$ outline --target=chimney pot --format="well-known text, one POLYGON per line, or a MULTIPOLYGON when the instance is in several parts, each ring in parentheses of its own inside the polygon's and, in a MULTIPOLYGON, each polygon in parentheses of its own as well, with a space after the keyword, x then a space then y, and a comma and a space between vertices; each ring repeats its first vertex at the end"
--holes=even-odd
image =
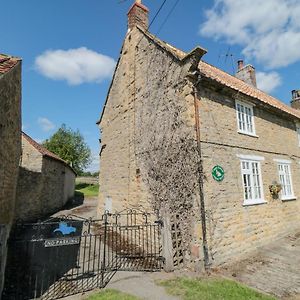
POLYGON ((296 109, 300 109, 300 90, 292 90, 292 94, 291 107, 296 109))
POLYGON ((256 87, 257 87, 256 78, 256 74, 255 69, 252 65, 248 64, 249 65, 244 66, 244 62, 243 60, 239 60, 238 63, 238 69, 235 76, 249 85, 256 87))
POLYGON ((238 60, 238 70, 241 70, 244 66, 244 61, 242 60, 238 60))
POLYGON ((148 22, 149 24, 148 15, 149 11, 147 7, 143 5, 141 0, 135 0, 135 2, 131 7, 129 10, 128 14, 128 29, 132 29, 137 25, 141 27, 146 30, 148 29, 148 22))

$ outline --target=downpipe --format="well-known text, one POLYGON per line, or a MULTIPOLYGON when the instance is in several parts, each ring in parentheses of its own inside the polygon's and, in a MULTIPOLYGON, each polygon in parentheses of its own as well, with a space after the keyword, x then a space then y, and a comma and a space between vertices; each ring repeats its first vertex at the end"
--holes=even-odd
POLYGON ((199 175, 198 177, 200 205, 200 211, 202 230, 203 245, 204 263, 204 267, 207 272, 210 267, 209 254, 208 250, 207 235, 206 219, 205 202, 204 191, 203 193, 204 180, 203 163, 201 146, 200 133, 200 119, 198 103, 197 104, 198 98, 198 92, 197 87, 201 80, 201 76, 199 72, 195 72, 191 75, 197 76, 197 81, 193 85, 194 106, 195 112, 195 127, 197 146, 198 156, 199 154, 198 171, 199 175))

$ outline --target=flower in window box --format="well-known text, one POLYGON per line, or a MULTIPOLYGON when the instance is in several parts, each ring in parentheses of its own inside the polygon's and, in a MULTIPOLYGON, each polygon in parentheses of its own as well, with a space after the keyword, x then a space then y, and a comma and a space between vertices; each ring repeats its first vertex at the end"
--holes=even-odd
POLYGON ((269 186, 269 189, 271 194, 274 198, 278 198, 278 196, 280 192, 282 189, 282 185, 276 182, 273 183, 273 184, 269 186))

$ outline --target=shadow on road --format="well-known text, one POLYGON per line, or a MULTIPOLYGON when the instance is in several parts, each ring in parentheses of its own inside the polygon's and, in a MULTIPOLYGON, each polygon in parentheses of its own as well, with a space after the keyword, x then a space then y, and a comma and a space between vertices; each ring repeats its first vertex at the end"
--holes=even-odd
POLYGON ((84 194, 78 191, 75 191, 74 197, 66 203, 62 210, 69 210, 82 205, 83 204, 85 199, 84 194))

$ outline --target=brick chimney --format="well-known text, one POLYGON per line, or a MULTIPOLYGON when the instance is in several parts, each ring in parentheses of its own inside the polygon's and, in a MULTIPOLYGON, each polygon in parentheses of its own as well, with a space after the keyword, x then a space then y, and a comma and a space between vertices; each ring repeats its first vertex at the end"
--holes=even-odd
POLYGON ((135 0, 135 2, 131 7, 127 15, 128 15, 128 29, 130 30, 136 26, 137 25, 138 25, 144 29, 147 30, 148 28, 148 15, 149 11, 147 7, 142 4, 142 0, 135 0))
POLYGON ((291 107, 296 109, 300 109, 300 90, 293 90, 292 93, 291 107))
POLYGON ((255 69, 252 65, 248 64, 249 65, 244 66, 244 61, 242 60, 238 60, 238 71, 237 71, 235 76, 250 85, 257 87, 256 80, 256 76, 255 69))

